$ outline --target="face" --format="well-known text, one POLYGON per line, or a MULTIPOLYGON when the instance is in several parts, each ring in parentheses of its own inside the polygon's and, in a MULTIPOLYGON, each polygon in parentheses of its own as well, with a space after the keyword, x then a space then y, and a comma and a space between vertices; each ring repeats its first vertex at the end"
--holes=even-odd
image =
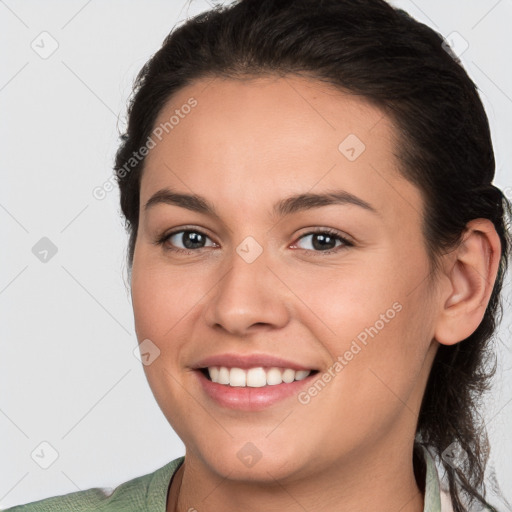
POLYGON ((220 475, 261 481, 323 472, 335 464, 349 464, 376 450, 399 445, 414 436, 416 418, 433 357, 433 294, 429 284, 429 265, 421 229, 423 201, 419 190, 399 175, 392 123, 378 108, 314 80, 295 76, 244 80, 210 79, 190 84, 173 97, 159 115, 154 128, 164 126, 147 156, 140 191, 140 218, 132 271, 132 296, 137 336, 150 355, 144 370, 160 408, 187 448, 187 461, 220 475), (231 378, 229 385, 209 381, 203 366, 225 366, 220 379, 231 378), (313 371, 308 375, 291 372, 295 367, 313 371), (248 379, 252 385, 241 387, 239 379, 248 379), (284 373, 269 367, 290 368, 284 373))

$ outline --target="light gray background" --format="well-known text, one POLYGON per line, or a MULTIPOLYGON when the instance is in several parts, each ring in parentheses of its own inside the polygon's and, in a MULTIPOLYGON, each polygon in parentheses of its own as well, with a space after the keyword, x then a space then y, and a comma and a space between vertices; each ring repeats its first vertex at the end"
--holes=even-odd
MULTIPOLYGON (((184 453, 184 447, 158 408, 133 350, 137 347, 125 266, 126 237, 119 210, 117 189, 100 201, 93 197, 92 190, 110 179, 119 128, 124 126, 125 105, 136 73, 178 21, 206 9, 206 1, 45 1, 0 0, 0 109, 1 115, 0 162, 3 184, 0 190, 1 269, 0 274, 1 342, 0 363, 0 508, 92 487, 113 487, 124 481, 152 471, 184 453), (32 248, 44 237, 49 238, 59 251, 44 264, 32 253, 32 248), (51 463, 54 449, 59 457, 46 470, 39 466, 51 463), (59 48, 49 57, 53 44, 59 48)), ((447 37, 455 31, 470 45, 462 55, 462 62, 479 87, 491 122, 497 162, 496 184, 512 196, 512 74, 510 65, 512 0, 403 0, 394 2, 447 37)), ((500 328, 498 377, 486 413, 497 476, 510 501, 512 497, 512 371, 510 314, 500 328)))

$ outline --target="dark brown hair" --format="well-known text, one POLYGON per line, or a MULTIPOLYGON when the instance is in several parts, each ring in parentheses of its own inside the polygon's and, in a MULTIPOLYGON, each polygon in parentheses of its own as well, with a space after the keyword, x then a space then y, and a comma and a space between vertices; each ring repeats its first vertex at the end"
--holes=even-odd
POLYGON ((253 76, 294 74, 312 77, 369 101, 383 109, 394 123, 396 131, 396 152, 402 176, 420 188, 425 202, 423 233, 434 276, 437 271, 440 256, 460 243, 467 223, 476 218, 491 219, 500 238, 502 249, 498 275, 482 322, 470 337, 452 346, 440 345, 434 361, 418 419, 416 442, 426 445, 439 456, 447 475, 454 512, 461 512, 475 499, 487 506, 484 477, 489 451, 485 426, 477 413, 480 394, 489 388, 495 369, 492 341, 502 313, 500 294, 509 259, 511 204, 494 184, 495 162, 488 121, 476 87, 440 34, 382 0, 239 0, 228 6, 220 6, 188 20, 171 32, 160 49, 144 66, 137 77, 128 110, 128 123, 116 156, 115 169, 121 196, 121 206, 129 233, 128 266, 131 271, 138 226, 140 182, 144 164, 144 158, 133 158, 151 135, 157 116, 173 94, 192 82, 209 77, 243 78, 253 76), (456 443, 468 456, 460 468, 448 463, 440 454, 456 443))

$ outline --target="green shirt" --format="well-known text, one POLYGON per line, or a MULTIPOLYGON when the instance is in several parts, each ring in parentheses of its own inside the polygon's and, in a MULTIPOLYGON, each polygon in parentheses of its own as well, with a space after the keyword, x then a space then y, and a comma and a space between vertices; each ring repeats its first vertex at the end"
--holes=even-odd
MULTIPOLYGON (((99 488, 95 488, 41 500, 29 504, 16 506, 8 509, 3 512, 166 512, 167 494, 171 479, 184 460, 184 455, 173 460, 154 472, 138 477, 119 485, 111 494, 99 488)), ((445 494, 441 492, 438 475, 434 460, 428 451, 422 446, 426 469, 424 512, 447 512, 452 510, 445 494)))

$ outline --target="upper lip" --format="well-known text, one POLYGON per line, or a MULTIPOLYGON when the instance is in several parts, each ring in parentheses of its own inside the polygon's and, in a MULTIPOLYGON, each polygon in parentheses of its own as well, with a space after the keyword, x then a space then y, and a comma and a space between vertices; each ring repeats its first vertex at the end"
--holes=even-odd
POLYGON ((272 355, 262 354, 242 354, 227 353, 209 356, 203 359, 193 366, 194 369, 200 369, 215 366, 222 366, 230 368, 235 367, 245 369, 257 367, 273 367, 288 368, 296 370, 313 370, 312 366, 307 366, 288 360, 283 359, 272 355))

